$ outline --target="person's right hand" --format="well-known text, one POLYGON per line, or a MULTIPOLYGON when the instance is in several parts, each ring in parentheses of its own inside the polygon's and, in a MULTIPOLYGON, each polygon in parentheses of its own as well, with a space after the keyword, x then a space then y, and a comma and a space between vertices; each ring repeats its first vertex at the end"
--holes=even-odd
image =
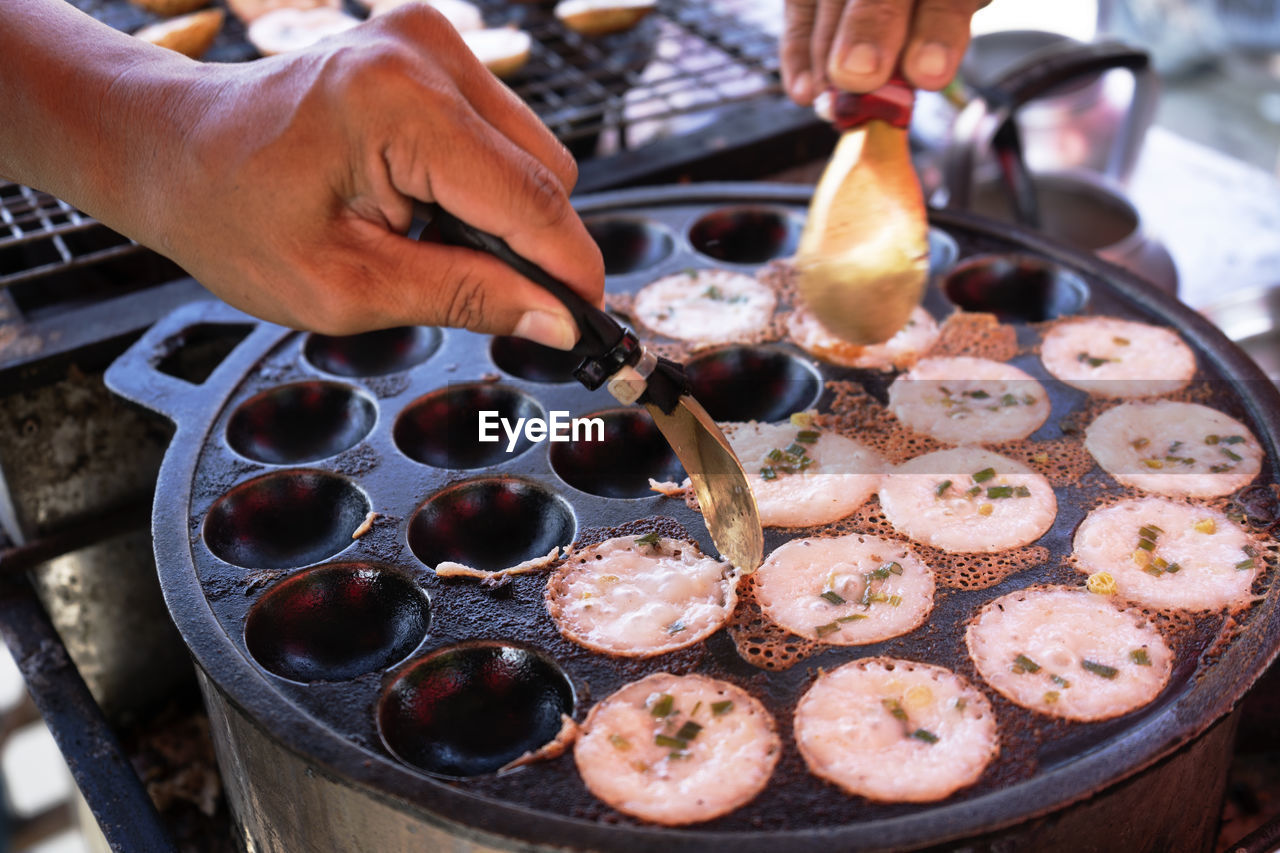
POLYGON ((416 3, 304 51, 239 65, 201 65, 163 60, 159 77, 145 65, 122 74, 113 87, 113 102, 124 107, 113 121, 130 123, 151 182, 144 199, 124 199, 123 218, 135 237, 171 257, 222 299, 263 319, 338 335, 403 324, 459 326, 486 333, 515 333, 558 348, 571 347, 578 333, 567 312, 554 297, 486 254, 406 239, 413 201, 437 202, 459 218, 504 239, 518 252, 570 285, 594 304, 601 301, 604 274, 601 255, 568 200, 577 175, 574 160, 530 109, 478 62, 442 15, 416 3))

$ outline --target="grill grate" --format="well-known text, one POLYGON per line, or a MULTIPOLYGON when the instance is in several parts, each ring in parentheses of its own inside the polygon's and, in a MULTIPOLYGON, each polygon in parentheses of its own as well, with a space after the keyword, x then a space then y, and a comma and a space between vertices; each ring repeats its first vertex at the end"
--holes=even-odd
MULTIPOLYGON (((488 24, 509 23, 526 29, 535 40, 528 65, 508 84, 579 158, 602 157, 640 147, 659 138, 691 132, 713 123, 722 108, 764 98, 780 98, 776 31, 782 20, 782 0, 660 0, 657 11, 630 32, 602 38, 586 38, 563 27, 548 6, 479 0, 488 24)), ((53 196, 19 185, 0 182, 0 289, 136 252, 142 248, 53 196)), ((121 30, 132 31, 155 18, 124 0, 73 0, 80 9, 121 30)), ((243 26, 230 19, 209 57, 222 61, 243 61, 256 55, 243 37, 243 26)))

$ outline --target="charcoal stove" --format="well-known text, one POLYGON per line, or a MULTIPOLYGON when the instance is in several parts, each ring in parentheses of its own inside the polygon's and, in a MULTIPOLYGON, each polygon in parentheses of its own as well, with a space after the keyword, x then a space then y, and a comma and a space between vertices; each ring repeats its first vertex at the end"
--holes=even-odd
MULTIPOLYGON (((700 671, 737 683, 762 699, 783 725, 813 671, 858 656, 883 654, 941 663, 971 674, 956 628, 981 604, 1009 590, 1047 581, 1078 582, 1060 563, 1083 512, 1075 485, 1058 488, 1062 512, 1044 540, 1052 558, 984 590, 950 590, 937 604, 930 630, 866 647, 828 649, 785 671, 762 670, 745 662, 723 631, 697 646, 650 660, 620 662, 577 648, 557 634, 542 605, 542 576, 519 577, 499 591, 436 577, 429 566, 446 557, 492 570, 541 553, 591 531, 658 515, 674 520, 713 553, 699 516, 680 501, 633 488, 605 489, 540 444, 503 459, 470 452, 425 412, 474 407, 597 413, 618 423, 631 415, 567 381, 570 363, 514 344, 455 330, 402 329, 345 339, 308 336, 260 323, 202 384, 187 383, 154 368, 173 358, 190 328, 252 322, 222 305, 187 306, 155 326, 110 369, 107 380, 116 391, 175 420, 177 431, 162 468, 152 525, 166 603, 196 660, 241 841, 252 850, 444 848, 486 850, 805 850, 951 847, 961 838, 972 849, 1209 849, 1235 722, 1227 713, 1276 654, 1280 624, 1270 580, 1256 590, 1264 598, 1237 623, 1206 615, 1177 639, 1173 682, 1151 706, 1108 723, 1043 725, 1031 714, 995 700, 1010 741, 977 785, 935 805, 882 805, 849 798, 807 774, 790 741, 769 792, 730 815, 695 827, 661 830, 614 813, 587 795, 567 755, 506 775, 492 772, 501 762, 554 734, 559 710, 576 716, 623 683, 657 670, 700 671), (426 732, 416 714, 442 671, 460 677, 494 668, 511 684, 520 723, 472 765, 439 763, 439 732, 426 732), (350 538, 370 510, 379 514, 367 536, 350 538)), ((604 240, 610 291, 630 291, 666 272, 709 265, 749 270, 789 253, 808 190, 760 185, 705 185, 610 194, 580 200, 579 209, 604 240)), ((953 260, 997 270, 1010 254, 1030 255, 1058 270, 1079 298, 1071 307, 1176 326, 1195 351, 1215 405, 1248 422, 1274 460, 1280 437, 1280 400, 1261 372, 1204 320, 1116 269, 1033 236, 963 215, 933 212, 936 274, 953 260)), ((788 344, 775 342, 746 354, 731 347, 698 355, 693 365, 783 365, 782 373, 866 382, 870 377, 812 360, 788 344)), ((1047 436, 1062 437, 1061 419, 1083 403, 1079 395, 1058 392, 1047 436)), ((820 383, 781 408, 831 405, 820 383)), ((735 403, 776 409, 778 401, 759 393, 735 403)), ((939 314, 952 308, 935 286, 926 305, 939 314)), ((624 453, 659 438, 639 428, 624 453)), ((1036 326, 1016 324, 1022 343, 1035 341, 1036 326)), ((1044 381, 1034 357, 1015 361, 1044 381)), ((791 535, 771 529, 766 552, 791 535)), ((1268 461, 1261 481, 1277 481, 1268 461)))

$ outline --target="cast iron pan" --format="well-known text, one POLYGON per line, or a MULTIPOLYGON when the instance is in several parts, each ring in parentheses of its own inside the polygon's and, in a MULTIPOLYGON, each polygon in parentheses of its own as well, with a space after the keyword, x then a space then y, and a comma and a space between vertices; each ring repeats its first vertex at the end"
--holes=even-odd
MULTIPOLYGON (((963 623, 983 602, 1045 580, 1078 584, 1081 579, 1060 565, 1102 472, 1058 491, 1059 517, 1041 543, 1052 552, 1047 563, 979 591, 940 590, 929 625, 909 635, 869 646, 830 648, 783 672, 766 672, 743 662, 723 630, 696 647, 645 661, 613 661, 562 640, 542 607, 543 574, 521 577, 499 590, 437 578, 427 566, 448 558, 489 568, 540 554, 583 531, 668 515, 713 550, 700 518, 679 500, 646 493, 626 464, 637 457, 658 477, 673 475, 657 435, 624 413, 608 416, 611 426, 632 436, 623 453, 586 458, 538 443, 510 458, 474 441, 474 423, 440 416, 439 401, 521 414, 563 409, 577 415, 617 409, 609 398, 566 381, 572 362, 531 356, 514 344, 455 330, 412 329, 334 341, 257 322, 216 302, 185 306, 150 330, 106 374, 112 390, 170 417, 178 427, 160 475, 153 519, 157 562, 168 607, 198 663, 225 695, 285 746, 334 775, 455 821, 529 843, 622 851, 732 849, 745 853, 922 846, 996 829, 1060 808, 1143 768, 1195 737, 1228 711, 1275 656, 1280 632, 1275 589, 1245 615, 1226 650, 1212 645, 1223 627, 1222 615, 1201 617, 1175 640, 1177 659, 1171 684, 1151 705, 1119 719, 1093 724, 1053 723, 992 695, 1001 724, 1003 752, 976 785, 934 805, 876 804, 847 796, 806 773, 790 733, 791 710, 818 668, 880 654, 943 664, 977 679, 963 649, 963 623), (502 738, 455 729, 454 752, 444 752, 431 722, 444 674, 473 675, 504 695, 509 751, 551 736, 561 706, 581 720, 589 706, 625 682, 662 669, 702 672, 737 683, 762 699, 779 720, 785 751, 769 788, 747 807, 705 824, 673 830, 644 825, 611 811, 585 792, 568 755, 511 774, 468 775, 495 759, 482 753, 502 738), (187 340, 227 323, 250 333, 201 385, 194 385, 156 369, 187 340), (370 509, 381 514, 368 534, 353 542, 351 533, 370 509), (510 646, 504 656, 474 640, 510 646)), ((716 184, 631 191, 584 198, 577 203, 605 248, 611 291, 632 291, 662 274, 698 266, 750 270, 792 251, 808 197, 805 187, 716 184)), ((933 211, 935 265, 947 265, 951 240, 960 256, 1029 254, 1073 272, 1084 284, 1087 310, 1175 326, 1195 351, 1215 406, 1249 423, 1273 461, 1280 446, 1280 397, 1257 368, 1204 319, 1117 269, 1039 238, 967 215, 933 211)), ((786 343, 760 349, 796 381, 731 401, 737 416, 785 417, 785 411, 828 402, 830 391, 806 377, 871 381, 869 374, 818 363, 786 343)), ((1051 391, 1054 413, 1033 439, 1059 438, 1061 422, 1085 397, 1060 385, 1051 391)), ((940 315, 951 309, 934 284, 926 305, 940 315)), ((1036 357, 1023 355, 1013 362, 1046 381, 1036 357)), ((1258 482, 1276 482, 1274 462, 1267 461, 1258 482)), ((789 536, 767 531, 766 554, 789 536)), ((1021 324, 1024 344, 1039 333, 1021 324)))

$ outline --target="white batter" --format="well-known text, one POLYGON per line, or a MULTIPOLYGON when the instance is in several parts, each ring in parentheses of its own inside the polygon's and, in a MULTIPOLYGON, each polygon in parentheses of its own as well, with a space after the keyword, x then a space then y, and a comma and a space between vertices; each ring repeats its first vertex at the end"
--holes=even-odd
POLYGON ((709 820, 732 811, 753 799, 767 784, 782 749, 773 718, 758 701, 735 685, 701 676, 656 673, 620 689, 590 710, 575 746, 574 757, 583 781, 593 794, 621 812, 658 824, 679 825, 709 820))
POLYGON ((1085 430, 1085 445, 1100 466, 1122 484, 1158 494, 1173 496, 1208 497, 1227 495, 1249 484, 1260 472, 1263 452, 1256 438, 1245 425, 1221 412, 1198 404, 1168 401, 1123 403, 1103 413, 1085 430))
POLYGON ((1092 511, 1077 530, 1074 541, 1074 554, 1079 571, 1089 574, 1104 570, 1114 578, 1117 592, 1124 597, 1154 607, 1168 607, 1192 610, 1212 610, 1242 602, 1249 597, 1252 584, 1263 568, 1262 560, 1255 556, 1247 533, 1220 511, 1153 497, 1125 501, 1092 511))
POLYGON ((702 269, 665 276, 647 285, 635 295, 634 314, 644 325, 668 337, 702 343, 720 343, 744 339, 763 332, 771 319, 776 303, 775 291, 751 276, 726 270, 702 269))
POLYGON ((1026 372, 1012 365, 986 359, 969 357, 925 358, 894 381, 889 390, 890 408, 902 423, 914 430, 949 444, 975 444, 994 443, 1025 438, 1042 425, 1050 413, 1050 402, 1043 386, 1026 372))
POLYGON ((688 646, 705 639, 725 624, 736 603, 736 575, 728 564, 701 554, 694 543, 651 535, 614 538, 573 553, 549 580, 546 592, 547 608, 561 633, 570 640, 593 650, 624 657, 648 657, 688 646))
POLYGON ((1068 384, 1097 395, 1125 397, 1146 396, 1170 393, 1185 387, 1195 373, 1196 363, 1193 353, 1174 331, 1142 323, 1106 317, 1095 317, 1065 321, 1055 325, 1044 338, 1041 348, 1042 361, 1049 372, 1068 384))
POLYGON ((906 326, 884 343, 864 346, 848 343, 827 331, 809 310, 802 307, 791 314, 787 322, 788 334, 796 344, 816 357, 842 366, 867 369, 890 370, 910 365, 937 340, 939 333, 938 324, 929 313, 920 307, 915 307, 906 326))
POLYGON ((811 772, 854 794, 885 802, 926 802, 940 799, 976 781, 999 750, 996 718, 986 697, 965 679, 939 666, 883 658, 857 660, 821 675, 796 706, 795 719, 796 742, 811 772))
POLYGON ((880 503, 887 519, 901 533, 914 540, 948 551, 960 553, 994 552, 1029 544, 1044 534, 1052 524, 1057 512, 1056 497, 1047 479, 1018 462, 980 448, 966 447, 928 453, 908 461, 889 473, 880 490, 880 503))
POLYGON ((772 552, 756 574, 756 598, 766 616, 780 626, 800 636, 835 645, 854 645, 876 642, 904 634, 923 624, 932 609, 935 585, 934 574, 904 543, 865 534, 851 534, 839 537, 790 540, 772 552))
POLYGON ((1173 656, 1160 633, 1135 612, 1121 610, 1107 597, 1078 588, 1055 587, 1018 591, 995 600, 982 609, 966 631, 966 645, 981 675, 992 687, 1018 705, 1050 715, 1078 721, 1102 720, 1125 714, 1151 702, 1169 680, 1173 656))

